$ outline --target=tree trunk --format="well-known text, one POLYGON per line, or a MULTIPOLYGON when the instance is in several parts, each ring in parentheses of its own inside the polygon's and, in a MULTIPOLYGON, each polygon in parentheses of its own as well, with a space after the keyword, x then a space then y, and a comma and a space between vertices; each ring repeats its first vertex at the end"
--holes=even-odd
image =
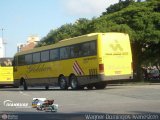
POLYGON ((136 81, 142 81, 143 80, 142 71, 141 64, 142 66, 142 49, 140 48, 142 48, 140 43, 135 41, 136 42, 132 43, 132 51, 133 61, 133 65, 134 79, 136 81))

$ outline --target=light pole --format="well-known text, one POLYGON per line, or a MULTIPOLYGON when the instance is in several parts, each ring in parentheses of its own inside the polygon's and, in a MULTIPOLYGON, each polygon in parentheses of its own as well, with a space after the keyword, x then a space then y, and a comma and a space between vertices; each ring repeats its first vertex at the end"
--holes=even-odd
POLYGON ((5 29, 3 28, 1 28, 2 34, 2 42, 4 49, 4 56, 3 57, 7 56, 6 55, 6 48, 5 48, 7 43, 5 42, 3 36, 4 36, 3 33, 5 29))
POLYGON ((4 28, 0 29, 2 30, 2 41, 3 39, 3 34, 4 28))

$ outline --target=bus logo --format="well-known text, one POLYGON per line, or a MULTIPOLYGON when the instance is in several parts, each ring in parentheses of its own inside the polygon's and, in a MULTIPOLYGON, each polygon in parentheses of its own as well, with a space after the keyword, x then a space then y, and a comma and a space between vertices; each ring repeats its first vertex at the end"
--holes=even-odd
POLYGON ((110 48, 111 47, 113 51, 117 51, 118 50, 123 51, 123 49, 117 40, 113 41, 116 42, 114 44, 110 44, 110 48))
POLYGON ((76 60, 73 65, 73 69, 74 73, 76 73, 78 75, 84 75, 84 73, 82 69, 76 60))

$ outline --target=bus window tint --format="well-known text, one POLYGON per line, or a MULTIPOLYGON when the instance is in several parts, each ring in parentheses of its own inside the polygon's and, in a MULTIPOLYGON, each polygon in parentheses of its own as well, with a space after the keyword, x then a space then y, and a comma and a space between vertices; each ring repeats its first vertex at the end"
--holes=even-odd
POLYGON ((70 57, 70 47, 62 47, 64 48, 60 48, 60 59, 66 59, 70 57))
POLYGON ((40 53, 33 53, 33 63, 37 63, 40 62, 40 53))
POLYGON ((96 46, 96 42, 94 41, 92 42, 90 42, 90 55, 96 55, 96 49, 97 51, 96 46))
POLYGON ((90 55, 90 45, 88 41, 87 43, 83 43, 82 46, 82 52, 83 56, 87 56, 90 55))
POLYGON ((79 57, 88 56, 92 55, 96 55, 96 42, 94 41, 90 42, 89 42, 73 45, 70 47, 71 52, 71 56, 72 58, 79 57))
POLYGON ((31 64, 32 62, 32 54, 29 54, 25 55, 25 64, 31 64))
POLYGON ((19 56, 18 57, 18 65, 24 65, 25 63, 25 56, 23 55, 19 56))
POLYGON ((41 54, 41 62, 49 61, 49 51, 42 51, 41 54))
POLYGON ((14 57, 13 64, 13 66, 17 66, 18 65, 17 62, 18 64, 18 59, 17 58, 19 57, 14 57))
POLYGON ((77 57, 83 56, 81 54, 81 45, 79 43, 78 45, 74 45, 70 47, 71 51, 71 56, 72 58, 77 57))
POLYGON ((59 60, 59 49, 52 49, 54 50, 50 50, 50 60, 59 60))

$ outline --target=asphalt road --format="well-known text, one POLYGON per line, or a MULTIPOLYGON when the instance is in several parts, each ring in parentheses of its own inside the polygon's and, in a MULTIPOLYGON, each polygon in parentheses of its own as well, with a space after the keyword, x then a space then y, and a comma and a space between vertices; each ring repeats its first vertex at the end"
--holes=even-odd
MULTIPOLYGON (((21 88, 0 88, 0 114, 7 115, 8 119, 21 119, 27 120, 30 119, 67 119, 88 119, 86 115, 101 115, 103 116, 97 116, 103 118, 105 117, 102 115, 111 114, 153 114, 155 115, 160 114, 160 85, 130 85, 125 86, 107 86, 106 89, 100 90, 63 90, 55 89, 51 88, 50 90, 44 90, 44 88, 31 88, 27 91, 25 91, 21 88), (31 107, 31 105, 33 98, 39 98, 54 99, 56 104, 60 105, 57 113, 50 112, 38 111, 34 108, 31 107), (27 106, 19 106, 21 107, 13 106, 6 106, 6 100, 10 100, 13 103, 25 104, 27 106)), ((160 119, 160 115, 159 118, 157 116, 157 120, 160 119)), ((93 118, 95 120, 93 116, 89 119, 93 118)), ((2 119, 1 117, 0 115, 0 119, 2 119)))

